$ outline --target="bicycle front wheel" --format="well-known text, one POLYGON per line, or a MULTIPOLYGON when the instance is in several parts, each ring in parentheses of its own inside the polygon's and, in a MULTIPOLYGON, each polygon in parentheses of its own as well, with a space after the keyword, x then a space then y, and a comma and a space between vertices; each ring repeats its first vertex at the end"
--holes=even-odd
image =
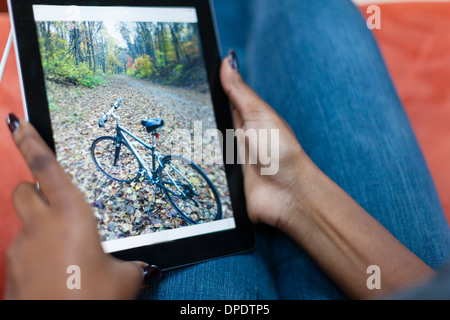
POLYGON ((141 167, 139 161, 126 144, 122 141, 117 142, 115 137, 101 137, 94 141, 91 148, 91 155, 95 164, 100 171, 109 178, 119 182, 130 183, 139 179, 140 175, 139 173, 141 167))
POLYGON ((222 219, 222 207, 219 194, 215 186, 199 166, 184 158, 177 156, 168 156, 162 159, 163 166, 160 169, 160 182, 163 187, 162 189, 166 197, 172 206, 183 219, 192 224, 203 223, 222 219))

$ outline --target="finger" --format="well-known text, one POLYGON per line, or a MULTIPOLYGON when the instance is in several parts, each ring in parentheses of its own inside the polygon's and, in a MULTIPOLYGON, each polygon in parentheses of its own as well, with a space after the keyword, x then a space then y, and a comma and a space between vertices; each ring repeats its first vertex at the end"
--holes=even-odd
POLYGON ((238 128, 242 128, 245 123, 246 127, 253 126, 260 128, 266 127, 266 129, 273 128, 283 129, 286 128, 293 135, 295 135, 292 129, 285 119, 284 119, 254 91, 247 85, 238 72, 234 71, 230 64, 227 57, 222 63, 221 72, 221 82, 225 92, 230 100, 233 108, 232 113, 235 124, 238 128))
POLYGON ((274 110, 266 103, 246 84, 238 72, 235 71, 230 65, 227 57, 223 62, 221 68, 221 81, 223 88, 229 99, 233 108, 233 113, 237 113, 233 117, 239 116, 243 123, 249 121, 266 120, 268 116, 273 116, 274 110))
POLYGON ((22 270, 20 249, 25 239, 25 235, 22 229, 16 235, 13 242, 9 246, 6 255, 5 259, 6 265, 5 286, 4 297, 7 300, 16 300, 18 297, 18 293, 17 289, 18 283, 24 276, 21 271, 22 270))
POLYGON ((162 271, 159 267, 154 265, 150 265, 140 262, 134 262, 137 263, 142 269, 144 278, 143 281, 142 285, 143 287, 147 287, 152 285, 158 282, 162 277, 162 271))
POLYGON ((15 189, 13 193, 13 202, 18 216, 25 230, 33 230, 36 222, 42 214, 44 214, 48 208, 47 204, 38 190, 37 191, 36 185, 29 183, 20 183, 15 189))
POLYGON ((39 183, 41 190, 51 205, 58 205, 66 203, 68 199, 73 199, 74 194, 78 193, 77 190, 62 167, 58 163, 53 152, 42 139, 32 125, 23 120, 20 120, 17 128, 13 133, 13 138, 18 148, 36 179, 39 183))
POLYGON ((141 283, 143 287, 146 287, 156 283, 157 282, 161 279, 162 275, 162 271, 159 267, 154 265, 150 265, 144 262, 138 261, 132 261, 130 263, 141 270, 142 274, 142 283, 141 283))
POLYGON ((144 262, 136 261, 128 262, 118 261, 116 262, 119 266, 120 279, 122 282, 121 288, 123 289, 123 293, 130 298, 135 296, 140 289, 158 281, 161 277, 161 271, 158 267, 150 266, 144 262))
POLYGON ((138 263, 132 262, 118 262, 121 264, 121 268, 126 282, 130 285, 130 289, 134 291, 134 288, 139 288, 142 284, 144 277, 143 269, 138 263))

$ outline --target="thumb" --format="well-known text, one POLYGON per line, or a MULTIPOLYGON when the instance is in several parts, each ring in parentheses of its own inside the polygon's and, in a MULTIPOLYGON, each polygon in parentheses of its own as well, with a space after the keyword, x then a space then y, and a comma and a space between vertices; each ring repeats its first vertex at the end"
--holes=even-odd
POLYGON ((250 121, 267 120, 269 116, 272 117, 275 111, 259 97, 257 93, 252 90, 245 82, 237 71, 230 64, 231 55, 222 62, 220 76, 222 86, 231 103, 233 113, 233 117, 236 127, 241 128, 250 121))
POLYGON ((115 260, 117 269, 119 275, 118 279, 122 282, 121 286, 122 290, 122 294, 127 298, 134 298, 138 290, 145 287, 149 286, 159 281, 162 275, 162 271, 156 266, 150 266, 149 264, 139 261, 133 261, 127 262, 115 260))
POLYGON ((113 262, 115 274, 117 281, 116 285, 120 288, 120 293, 121 299, 134 299, 142 286, 143 281, 144 277, 143 268, 139 263, 135 262, 126 262, 118 260, 113 258, 113 262))
POLYGON ((157 282, 161 279, 162 275, 162 271, 159 267, 154 265, 150 265, 144 262, 138 261, 133 261, 131 262, 125 262, 129 264, 129 265, 139 269, 140 273, 138 277, 138 279, 140 279, 142 287, 143 286, 148 286, 153 284, 157 282))

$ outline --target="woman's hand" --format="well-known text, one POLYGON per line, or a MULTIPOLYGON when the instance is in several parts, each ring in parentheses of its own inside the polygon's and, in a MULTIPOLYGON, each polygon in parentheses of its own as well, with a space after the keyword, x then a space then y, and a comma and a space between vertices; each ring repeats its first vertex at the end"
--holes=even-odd
MULTIPOLYGON (((324 174, 303 151, 292 131, 282 118, 252 90, 248 87, 231 65, 236 65, 232 52, 222 65, 221 76, 222 85, 231 102, 233 117, 236 128, 246 130, 279 129, 279 143, 277 152, 271 152, 279 155, 279 171, 273 175, 261 175, 261 160, 254 164, 247 162, 243 165, 245 190, 248 213, 253 222, 262 222, 280 229, 297 242, 343 291, 353 298, 366 298, 378 294, 383 294, 410 284, 415 281, 432 275, 433 271, 415 255, 400 243, 380 224, 361 207, 343 190, 324 174), (374 292, 367 287, 367 268, 372 265, 378 265, 383 275, 383 285, 381 289, 374 292)), ((249 139, 246 143, 241 142, 239 147, 251 152, 259 147, 249 139)))
POLYGON ((90 207, 56 160, 52 152, 31 125, 25 121, 17 119, 13 114, 7 119, 15 142, 39 184, 40 190, 34 184, 22 183, 14 191, 13 200, 23 228, 9 248, 7 259, 6 299, 129 299, 135 297, 143 281, 143 264, 131 262, 122 262, 104 254, 90 207), (74 265, 79 267, 80 289, 70 289, 67 282, 73 271, 69 267, 74 265))
POLYGON ((272 161, 278 164, 278 171, 272 175, 262 175, 261 170, 265 167, 260 160, 258 150, 261 137, 258 136, 258 142, 254 139, 245 144, 246 151, 255 152, 257 159, 257 164, 250 164, 249 160, 243 161, 244 183, 249 217, 255 223, 261 222, 277 228, 283 229, 283 225, 287 222, 290 212, 297 209, 298 197, 304 188, 301 182, 305 173, 309 168, 310 159, 303 151, 294 133, 287 123, 245 83, 239 74, 231 65, 236 65, 232 52, 229 57, 223 62, 221 69, 221 81, 224 89, 231 102, 233 119, 236 129, 241 129, 245 132, 253 129, 258 135, 259 129, 266 129, 270 136, 271 130, 278 130, 279 139, 275 145, 268 146, 272 161))

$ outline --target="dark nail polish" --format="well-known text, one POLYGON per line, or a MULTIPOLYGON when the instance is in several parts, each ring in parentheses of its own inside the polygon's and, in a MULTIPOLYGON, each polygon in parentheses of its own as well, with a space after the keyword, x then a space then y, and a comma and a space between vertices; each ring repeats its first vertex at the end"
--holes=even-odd
POLYGON ((152 266, 147 265, 142 268, 144 277, 143 284, 143 286, 149 286, 157 282, 161 279, 162 275, 162 272, 160 268, 156 266, 152 265, 152 266))
POLYGON ((18 118, 12 113, 10 113, 7 118, 7 123, 9 128, 11 132, 11 133, 15 133, 19 127, 20 126, 20 122, 18 118))
POLYGON ((237 72, 239 72, 239 66, 236 53, 235 52, 232 48, 230 51, 229 49, 228 59, 231 67, 237 72))

